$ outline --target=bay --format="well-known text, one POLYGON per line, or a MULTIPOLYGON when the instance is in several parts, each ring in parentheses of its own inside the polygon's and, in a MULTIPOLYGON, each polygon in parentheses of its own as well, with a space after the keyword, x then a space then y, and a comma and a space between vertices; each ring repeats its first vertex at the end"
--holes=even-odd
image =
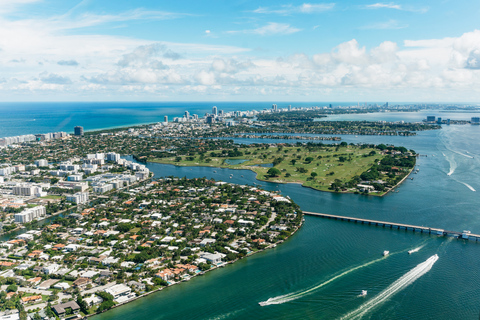
MULTIPOLYGON (((409 285, 404 283, 394 288, 392 295, 375 303, 372 308, 366 311, 365 318, 374 319, 477 319, 479 314, 480 282, 478 270, 480 266, 480 243, 448 238, 312 217, 307 217, 301 230, 290 239, 275 248, 242 260, 221 270, 217 270, 94 317, 94 319, 311 319, 340 319, 375 297, 397 280, 433 255, 438 254, 439 258, 429 271, 409 285), (258 305, 275 297, 280 304, 258 305), (409 255, 406 251, 420 247, 418 252, 409 255), (359 297, 361 290, 368 290, 367 297, 359 297), (381 253, 389 249, 390 255, 383 259, 381 253)), ((435 131, 420 132, 416 137, 344 137, 348 143, 361 139, 373 143, 389 143, 405 146, 427 156, 417 158, 420 170, 398 188, 399 192, 391 193, 382 198, 349 194, 324 193, 292 184, 287 185, 256 181, 254 173, 247 170, 234 170, 209 168, 179 167, 151 163, 147 165, 157 176, 206 177, 241 184, 255 184, 271 190, 279 190, 301 205, 303 210, 414 224, 460 231, 467 229, 480 234, 479 199, 477 192, 480 188, 479 144, 480 138, 480 126, 452 126, 435 131)))

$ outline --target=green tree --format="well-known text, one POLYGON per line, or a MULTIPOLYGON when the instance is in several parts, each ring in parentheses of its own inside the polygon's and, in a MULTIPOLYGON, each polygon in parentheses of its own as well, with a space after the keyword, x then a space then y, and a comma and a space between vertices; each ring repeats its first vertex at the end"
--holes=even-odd
POLYGON ((279 169, 275 168, 271 168, 267 171, 267 175, 271 177, 277 177, 281 175, 281 171, 279 169))
POLYGON ((7 287, 6 291, 9 292, 16 292, 18 288, 17 289, 17 285, 13 284, 11 284, 7 287))

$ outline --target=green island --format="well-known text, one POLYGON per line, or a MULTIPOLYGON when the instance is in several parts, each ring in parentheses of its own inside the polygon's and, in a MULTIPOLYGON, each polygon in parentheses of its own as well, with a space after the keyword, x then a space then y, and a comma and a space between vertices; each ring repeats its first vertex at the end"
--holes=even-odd
POLYGON ((206 152, 201 148, 196 152, 189 152, 187 156, 175 156, 159 158, 149 158, 147 161, 180 166, 205 166, 235 169, 247 169, 256 172, 258 180, 280 183, 298 183, 304 186, 323 191, 335 192, 366 193, 382 196, 391 190, 405 179, 412 171, 416 162, 415 152, 402 147, 387 146, 382 144, 377 146, 368 144, 358 145, 348 144, 344 142, 334 145, 308 142, 293 144, 266 144, 238 145, 233 148, 215 150, 206 152))

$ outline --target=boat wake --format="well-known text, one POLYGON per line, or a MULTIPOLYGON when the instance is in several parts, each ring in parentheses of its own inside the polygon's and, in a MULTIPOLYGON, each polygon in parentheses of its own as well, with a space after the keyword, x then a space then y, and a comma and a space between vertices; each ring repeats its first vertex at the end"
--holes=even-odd
POLYGON ((429 271, 430 271, 433 265, 438 259, 438 255, 435 254, 424 262, 419 264, 414 268, 401 277, 393 283, 383 291, 376 296, 370 300, 361 305, 360 307, 344 316, 340 319, 360 319, 368 312, 374 308, 388 299, 395 294, 414 282, 429 271))
POLYGON ((282 304, 305 296, 342 277, 350 273, 362 268, 366 267, 383 260, 387 257, 379 258, 356 267, 352 268, 341 273, 314 287, 311 288, 304 291, 299 291, 271 298, 265 301, 259 303, 260 306, 265 306, 278 304, 282 304))
POLYGON ((466 183, 459 181, 460 183, 464 185, 472 191, 475 192, 476 190, 470 185, 466 183))
POLYGON ((410 254, 420 251, 424 246, 425 245, 418 247, 408 251, 409 255, 410 254))
POLYGON ((452 175, 455 171, 457 167, 457 164, 454 159, 453 154, 452 156, 448 156, 444 153, 442 151, 443 156, 445 157, 448 162, 450 166, 449 172, 447 174, 448 176, 452 175))

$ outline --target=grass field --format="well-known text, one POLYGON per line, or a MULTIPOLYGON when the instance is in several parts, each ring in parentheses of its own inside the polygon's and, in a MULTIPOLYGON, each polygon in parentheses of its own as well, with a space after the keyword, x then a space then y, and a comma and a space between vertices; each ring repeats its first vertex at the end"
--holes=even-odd
POLYGON ((305 186, 324 191, 328 191, 331 184, 337 179, 343 182, 349 181, 352 177, 360 175, 383 157, 377 150, 370 148, 361 148, 357 146, 328 146, 309 148, 305 146, 271 147, 260 148, 252 147, 237 149, 244 155, 232 157, 229 156, 221 151, 214 151, 214 156, 209 152, 203 155, 198 154, 190 157, 183 156, 181 159, 174 157, 158 159, 150 159, 147 161, 182 166, 206 166, 236 169, 248 169, 257 173, 257 179, 267 181, 282 183, 299 183, 305 186), (275 168, 281 171, 279 176, 272 177, 267 174, 269 167, 260 167, 260 165, 266 165, 276 163, 275 168), (244 162, 235 164, 233 160, 245 160, 244 162))

